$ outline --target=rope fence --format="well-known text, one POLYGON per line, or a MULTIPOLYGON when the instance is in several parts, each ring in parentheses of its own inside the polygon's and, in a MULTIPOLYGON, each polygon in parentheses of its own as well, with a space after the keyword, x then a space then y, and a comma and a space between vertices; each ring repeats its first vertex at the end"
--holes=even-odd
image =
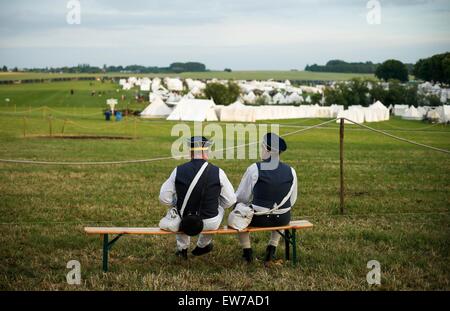
MULTIPOLYGON (((77 166, 88 165, 114 165, 135 164, 139 164, 166 160, 183 158, 184 156, 163 156, 154 158, 133 160, 111 161, 76 162, 50 161, 28 160, 4 159, 0 159, 1 163, 23 164, 46 165, 65 165, 69 166, 73 165, 77 166)), ((424 148, 435 151, 447 154, 450 154, 449 150, 438 148, 404 138, 358 123, 346 118, 336 118, 324 122, 287 133, 279 136, 287 137, 318 128, 341 119, 352 123, 358 126, 382 135, 407 143, 424 148)), ((249 143, 216 150, 213 152, 219 152, 246 147, 252 145, 260 143, 258 142, 251 142, 249 143)), ((80 125, 72 121, 62 120, 65 122, 80 126, 80 125)))

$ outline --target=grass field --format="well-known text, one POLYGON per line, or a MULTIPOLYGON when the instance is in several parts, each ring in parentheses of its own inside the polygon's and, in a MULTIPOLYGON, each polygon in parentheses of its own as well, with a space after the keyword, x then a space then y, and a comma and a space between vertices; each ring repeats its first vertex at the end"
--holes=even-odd
MULTIPOLYGON (((155 226, 167 210, 158 201, 159 188, 174 167, 183 162, 174 160, 119 166, 55 166, 0 164, 0 290, 318 290, 450 290, 449 250, 450 246, 450 156, 404 143, 352 126, 346 126, 345 153, 346 215, 339 215, 339 163, 338 126, 334 124, 286 137, 289 149, 282 158, 297 170, 299 182, 299 199, 293 210, 294 219, 308 219, 316 226, 300 234, 300 265, 294 268, 289 262, 282 262, 266 269, 260 260, 251 265, 244 264, 236 237, 230 236, 215 237, 215 251, 201 258, 192 258, 186 263, 174 257, 175 237, 124 237, 116 244, 111 252, 110 273, 101 273, 101 239, 83 234, 83 227, 88 225, 155 226), (366 283, 367 261, 377 259, 381 263, 382 283, 379 287, 371 287, 366 283), (74 259, 81 262, 82 286, 71 286, 66 284, 67 262, 74 259)), ((140 121, 131 118, 123 122, 105 122, 101 113, 107 98, 121 96, 111 83, 61 82, 62 83, 0 86, 0 158, 58 161, 102 161, 152 158, 170 155, 172 123, 160 120, 140 121), (131 140, 74 140, 39 137, 49 135, 49 114, 53 115, 52 132, 69 134, 138 136, 131 140), (101 97, 89 95, 92 89, 106 93, 101 97), (22 137, 25 120, 27 137, 22 137), (75 96, 68 95, 71 88, 75 89, 75 96)), ((394 119, 390 121, 370 125, 396 135, 441 148, 450 150, 450 128, 444 125, 432 126, 426 123, 394 119)), ((212 160, 224 170, 236 188, 251 160, 212 160)), ((282 135, 323 120, 299 120, 280 121, 282 135)), ((252 234, 253 246, 257 256, 263 256, 268 234, 252 234)), ((119 104, 141 109, 146 105, 127 100, 119 104)), ((280 245, 277 255, 282 259, 283 249, 280 245)))
POLYGON ((155 77, 164 77, 168 76, 175 77, 201 79, 210 79, 214 78, 221 79, 250 80, 266 80, 270 79, 281 80, 322 80, 326 81, 331 80, 348 80, 355 77, 366 78, 374 78, 374 75, 370 74, 324 73, 300 71, 235 71, 230 73, 222 71, 210 71, 206 72, 187 72, 179 74, 124 74, 120 73, 94 74, 58 74, 36 73, 0 73, 0 80, 14 80, 37 79, 67 78, 84 77, 90 77, 107 76, 114 77, 118 76, 155 77))

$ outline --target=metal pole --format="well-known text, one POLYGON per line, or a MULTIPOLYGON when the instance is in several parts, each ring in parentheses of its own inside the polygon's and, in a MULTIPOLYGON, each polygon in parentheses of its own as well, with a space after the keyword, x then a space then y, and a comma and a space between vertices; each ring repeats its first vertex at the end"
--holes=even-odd
POLYGON ((103 237, 103 271, 106 272, 108 271, 108 234, 104 234, 103 237))
POLYGON ((292 249, 293 265, 296 266, 297 264, 297 248, 296 233, 296 229, 292 229, 292 233, 291 237, 292 241, 292 249))
POLYGON ((285 259, 288 260, 290 259, 290 234, 289 229, 286 229, 284 233, 285 247, 285 259))
POLYGON ((343 165, 344 157, 344 120, 342 117, 340 120, 340 213, 344 215, 344 169, 343 165))

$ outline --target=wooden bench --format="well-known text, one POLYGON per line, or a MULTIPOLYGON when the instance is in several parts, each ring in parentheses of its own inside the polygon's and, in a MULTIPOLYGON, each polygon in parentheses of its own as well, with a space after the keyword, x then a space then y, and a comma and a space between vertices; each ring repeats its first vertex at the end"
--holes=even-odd
MULTIPOLYGON (((121 227, 85 227, 84 230, 89 235, 103 235, 103 271, 108 272, 108 263, 109 251, 115 242, 124 235, 171 235, 176 234, 173 232, 165 231, 158 228, 143 228, 121 227), (109 240, 109 235, 117 235, 111 240, 109 240)), ((296 230, 305 229, 313 227, 313 224, 306 220, 301 220, 297 221, 291 221, 289 225, 276 227, 250 227, 240 232, 278 231, 284 239, 285 243, 285 254, 286 260, 290 260, 290 245, 292 245, 292 254, 293 264, 296 265, 297 261, 297 249, 296 245, 297 243, 296 230)), ((203 231, 202 234, 238 234, 237 230, 225 226, 217 230, 203 231)))

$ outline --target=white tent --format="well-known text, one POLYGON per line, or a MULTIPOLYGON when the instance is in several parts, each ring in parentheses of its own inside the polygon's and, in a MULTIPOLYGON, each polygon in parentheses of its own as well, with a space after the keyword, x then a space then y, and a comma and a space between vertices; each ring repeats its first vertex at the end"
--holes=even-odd
POLYGON ((156 95, 155 95, 152 101, 139 115, 143 118, 149 118, 166 117, 171 114, 172 110, 171 108, 164 103, 160 96, 156 95))
POLYGON ((256 120, 255 115, 255 111, 254 107, 246 106, 239 101, 237 101, 229 106, 223 107, 220 111, 220 120, 226 122, 226 121, 245 122, 255 122, 256 120))
POLYGON ((268 92, 264 92, 261 96, 261 98, 263 98, 265 104, 271 104, 272 102, 272 98, 269 94, 268 92))
POLYGON ((124 91, 125 90, 131 90, 131 89, 133 85, 127 82, 126 83, 122 85, 124 91))
POLYGON ((140 86, 140 91, 150 91, 151 87, 151 84, 150 83, 146 84, 148 83, 141 83, 140 86))
MULTIPOLYGON (((353 121, 357 123, 363 123, 365 119, 365 116, 363 108, 359 106, 350 106, 348 110, 342 110, 338 113, 337 117, 340 118, 346 118, 353 121)), ((353 123, 346 120, 344 120, 344 123, 348 124, 352 124, 353 123)), ((340 122, 339 118, 336 122, 336 124, 340 122)))
POLYGON ((156 77, 157 78, 154 78, 151 85, 151 89, 153 92, 157 92, 159 89, 161 85, 161 79, 160 79, 156 77))
POLYGON ((218 121, 217 116, 215 112, 215 105, 212 100, 194 99, 189 99, 183 98, 177 105, 170 115, 168 116, 167 120, 184 121, 218 121))
POLYGON ((299 95, 300 94, 294 92, 290 95, 286 97, 286 103, 291 104, 299 103, 303 102, 303 97, 299 95))
POLYGON ((176 91, 178 92, 183 91, 183 83, 180 79, 176 78, 166 78, 165 81, 166 86, 169 91, 176 91))
POLYGON ((426 118, 434 122, 443 123, 445 119, 443 112, 443 109, 439 109, 442 107, 437 107, 439 108, 428 110, 426 118))
MULTIPOLYGON (((373 112, 375 114, 377 121, 388 121, 390 116, 389 109, 385 106, 379 101, 377 101, 369 107, 373 112)), ((371 121, 366 121, 369 122, 371 121)))
POLYGON ((396 116, 402 116, 404 114, 406 109, 408 109, 408 105, 394 105, 394 110, 393 114, 396 116))
POLYGON ((248 94, 244 95, 243 99, 244 101, 245 102, 250 104, 254 104, 255 103, 257 98, 255 94, 254 94, 251 90, 248 94))
POLYGON ((423 115, 421 115, 417 109, 413 106, 411 106, 405 110, 402 116, 403 119, 412 120, 421 120, 423 119, 423 115))
POLYGON ((273 104, 286 104, 286 98, 280 93, 278 93, 274 95, 272 99, 273 104))

